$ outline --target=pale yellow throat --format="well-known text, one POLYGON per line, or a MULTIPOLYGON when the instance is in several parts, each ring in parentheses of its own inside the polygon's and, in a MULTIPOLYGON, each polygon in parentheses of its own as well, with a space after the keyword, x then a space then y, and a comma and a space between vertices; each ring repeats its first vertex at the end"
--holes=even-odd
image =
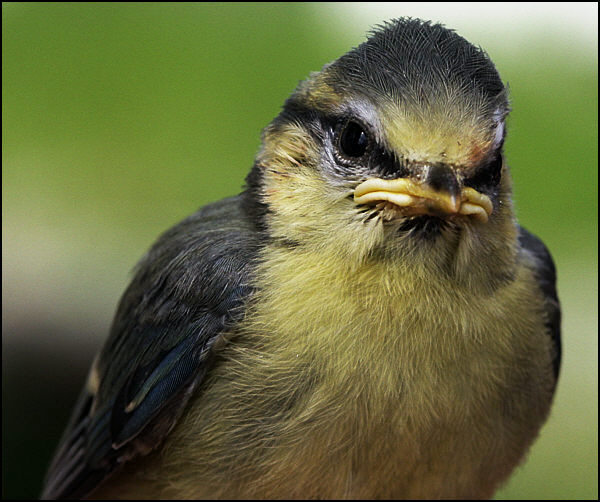
POLYGON ((377 178, 373 178, 365 181, 357 186, 354 193, 354 201, 358 204, 378 204, 382 202, 388 202, 402 209, 403 214, 410 215, 430 214, 439 215, 460 215, 471 216, 481 222, 486 222, 493 211, 493 205, 489 197, 469 187, 463 187, 459 196, 454 196, 442 191, 435 190, 424 184, 419 184, 407 178, 403 178, 388 180, 377 178))

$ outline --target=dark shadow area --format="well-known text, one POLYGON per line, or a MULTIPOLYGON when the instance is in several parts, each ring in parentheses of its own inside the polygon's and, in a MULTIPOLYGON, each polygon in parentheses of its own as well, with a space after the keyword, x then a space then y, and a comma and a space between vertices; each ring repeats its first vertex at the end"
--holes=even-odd
MULTIPOLYGON (((81 333, 65 333, 66 328, 42 323, 34 327, 18 326, 11 328, 11 334, 3 332, 2 368, 2 499, 39 499, 44 475, 51 457, 66 424, 96 350, 92 343, 77 343, 67 346, 65 340, 77 340, 81 333), (30 343, 14 343, 15 340, 37 340, 42 339, 56 340, 53 347, 30 343), (13 343, 6 343, 5 339, 10 339, 13 343)), ((85 336, 90 340, 100 340, 101 336, 87 332, 85 336)))

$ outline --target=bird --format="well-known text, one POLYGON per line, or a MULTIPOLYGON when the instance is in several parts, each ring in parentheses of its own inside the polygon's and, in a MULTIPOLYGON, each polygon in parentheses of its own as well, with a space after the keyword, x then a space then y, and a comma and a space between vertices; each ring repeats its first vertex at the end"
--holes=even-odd
POLYGON ((384 22, 370 30, 365 41, 299 83, 273 121, 263 131, 261 145, 240 194, 206 205, 163 234, 139 262, 117 308, 107 341, 96 357, 46 475, 42 498, 399 498, 403 499, 490 498, 523 460, 550 413, 561 364, 560 311, 553 258, 541 240, 518 224, 513 207, 511 174, 503 153, 510 107, 508 89, 487 53, 442 24, 405 17, 384 22))

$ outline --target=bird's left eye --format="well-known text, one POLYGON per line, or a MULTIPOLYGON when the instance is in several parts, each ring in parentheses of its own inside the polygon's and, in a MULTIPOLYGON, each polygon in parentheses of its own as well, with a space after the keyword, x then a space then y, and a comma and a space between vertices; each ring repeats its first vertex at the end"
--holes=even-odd
POLYGON ((342 128, 339 135, 339 140, 338 147, 341 154, 347 158, 353 159, 357 159, 363 156, 369 147, 370 140, 368 134, 360 124, 350 119, 342 128))

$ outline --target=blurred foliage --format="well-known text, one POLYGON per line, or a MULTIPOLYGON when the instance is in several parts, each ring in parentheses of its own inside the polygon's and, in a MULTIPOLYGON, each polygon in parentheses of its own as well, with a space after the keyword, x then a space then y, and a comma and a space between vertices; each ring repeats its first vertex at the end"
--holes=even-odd
MULTIPOLYGON (((3 350, 3 386, 3 497, 37 497, 45 465, 61 431, 92 354, 107 329, 113 307, 126 282, 128 270, 158 234, 205 203, 239 191, 259 145, 261 129, 277 114, 281 104, 301 79, 362 41, 364 33, 337 32, 340 20, 307 4, 224 4, 4 3, 2 11, 3 125, 2 129, 3 199, 3 350), (65 352, 65 347, 74 343, 81 352, 65 352)), ((503 77, 510 84, 513 109, 506 148, 514 179, 517 212, 521 223, 544 239, 556 258, 565 318, 566 355, 556 408, 526 464, 498 496, 509 498, 597 498, 597 367, 593 361, 582 375, 581 357, 597 346, 597 77, 597 61, 584 55, 541 49, 537 45, 516 55, 490 52, 503 77)), ((547 37, 548 48, 557 42, 547 37)))

